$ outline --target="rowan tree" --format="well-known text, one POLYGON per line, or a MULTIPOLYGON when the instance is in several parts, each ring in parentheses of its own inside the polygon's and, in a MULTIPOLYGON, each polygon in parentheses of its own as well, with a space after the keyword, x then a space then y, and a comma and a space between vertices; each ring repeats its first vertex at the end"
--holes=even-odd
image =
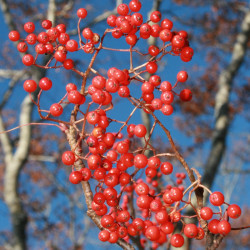
MULTIPOLYGON (((203 200, 203 190, 207 191, 211 186, 225 150, 225 143, 230 121, 229 104, 229 95, 225 98, 224 92, 230 93, 233 78, 241 65, 246 51, 249 32, 249 10, 242 20, 241 30, 238 22, 234 25, 239 34, 236 40, 230 41, 233 46, 232 61, 219 77, 218 88, 213 86, 209 94, 204 93, 209 87, 209 83, 204 86, 196 84, 193 91, 189 85, 184 86, 189 74, 184 69, 175 75, 176 79, 172 83, 159 79, 157 68, 164 67, 164 57, 174 56, 184 63, 192 59, 193 51, 188 41, 188 34, 181 29, 172 30, 172 21, 164 17, 164 11, 159 12, 161 1, 155 1, 148 23, 137 13, 140 9, 140 2, 133 1, 128 5, 118 3, 114 12, 105 12, 92 22, 106 19, 109 26, 104 33, 99 31, 94 33, 91 22, 86 22, 89 14, 86 8, 77 9, 78 22, 77 29, 68 33, 79 35, 74 40, 70 40, 61 21, 55 22, 54 18, 56 9, 55 2, 50 0, 48 19, 59 25, 51 29, 50 22, 44 19, 41 26, 47 32, 36 34, 40 44, 32 47, 32 36, 19 42, 18 49, 22 54, 26 49, 27 43, 32 52, 22 56, 24 65, 33 67, 31 71, 4 71, 3 76, 25 78, 23 87, 29 94, 24 100, 20 114, 20 125, 32 125, 31 114, 33 107, 37 108, 41 119, 49 126, 55 126, 62 131, 67 141, 57 136, 43 136, 45 130, 35 129, 33 145, 31 139, 31 128, 27 126, 20 126, 20 134, 12 139, 19 144, 15 152, 7 133, 2 133, 1 137, 5 155, 5 200, 9 207, 13 223, 16 227, 14 243, 21 249, 25 249, 25 228, 27 216, 17 192, 17 182, 21 168, 31 152, 34 160, 42 159, 40 155, 58 151, 59 154, 54 153, 52 158, 60 166, 60 159, 67 166, 72 166, 72 172, 66 168, 71 183, 76 184, 81 182, 87 206, 87 214, 100 229, 99 239, 119 244, 122 248, 133 249, 132 243, 142 250, 146 240, 153 241, 152 247, 156 248, 166 241, 166 234, 171 234, 163 225, 168 219, 172 225, 180 220, 180 211, 190 208, 198 219, 200 227, 182 222, 182 229, 189 238, 202 238, 202 232, 206 233, 206 244, 208 249, 215 249, 229 231, 224 231, 224 223, 228 228, 227 215, 220 210, 221 230, 215 231, 199 213, 204 205, 203 200), (184 122, 178 123, 182 130, 196 138, 195 146, 200 146, 212 133, 212 147, 202 180, 198 171, 188 166, 181 153, 185 148, 180 141, 175 144, 167 126, 157 117, 159 111, 161 117, 172 115, 178 110, 178 103, 170 105, 179 98, 180 106, 188 126, 181 126, 184 122), (55 69, 76 74, 77 86, 71 83, 57 90, 52 100, 43 98, 55 84, 53 79, 45 78, 45 73, 55 69), (127 66, 123 65, 123 61, 107 70, 102 64, 111 53, 115 55, 128 54, 127 66), (214 133, 209 126, 202 126, 202 114, 215 108, 217 114, 214 133), (110 34, 119 41, 126 41, 127 48, 107 47, 105 41, 110 34), (166 178, 161 177, 172 173, 171 161, 178 166, 177 160, 184 170, 174 170, 176 180, 167 180, 170 186, 166 186, 166 178), (135 108, 129 112, 118 103, 119 98, 127 101, 135 108), (133 120, 137 113, 141 110, 145 124, 135 125, 133 120), (155 140, 156 136, 159 132, 169 140, 169 145, 155 140), (84 54, 86 62, 79 62, 82 56, 70 59, 69 54, 84 54), (112 113, 116 107, 125 111, 122 115, 112 113), (191 186, 181 185, 188 175, 191 186), (190 196, 196 196, 198 202, 194 206, 190 196), (142 209, 141 216, 147 220, 147 224, 137 217, 142 209), (59 141, 57 145, 49 147, 54 138, 59 141), (147 179, 138 178, 139 173, 147 175, 147 179), (113 187, 119 183, 122 187, 114 191, 113 187), (144 231, 141 239, 137 235, 140 230, 144 231), (111 191, 113 199, 107 198, 111 191), (150 186, 150 191, 141 190, 150 186), (182 102, 192 101, 183 106, 182 102), (110 206, 107 216, 105 209, 110 206), (191 101, 193 94, 197 98, 191 101), (154 121, 150 125, 149 117, 154 121), (212 98, 216 92, 218 97, 212 98), (156 224, 149 221, 150 217, 156 224), (171 202, 176 206, 170 207, 171 202), (62 142, 69 145, 62 146, 62 142), (147 38, 150 44, 146 45, 147 38), (147 52, 144 47, 149 47, 147 52), (155 24, 161 21, 160 25, 155 24)), ((65 187, 57 183, 60 168, 49 169, 47 165, 39 172, 32 171, 32 164, 26 173, 35 182, 42 183, 43 192, 46 192, 46 184, 51 190, 51 183, 46 183, 46 176, 50 177, 57 191, 65 193, 71 204, 67 212, 72 212, 72 206, 78 205, 75 196, 79 191, 71 193, 72 187, 65 187)), ((173 234, 168 244, 179 247, 183 245, 183 235, 173 234)), ((212 204, 218 206, 224 203, 221 193, 216 193, 209 197, 212 204)), ((2 0, 2 7, 9 25, 13 25, 7 3, 2 0)), ((57 11, 63 16, 72 5, 63 2, 57 11)), ((75 248, 82 244, 76 240, 75 230, 71 228, 70 238, 75 248)), ((11 26, 10 40, 17 42, 20 34, 14 32, 15 28, 11 26)), ((25 20, 24 30, 28 33, 33 32, 33 24, 25 20)), ((6 103, 15 83, 14 79, 9 90, 5 93, 2 107, 6 103)), ((44 211, 42 204, 29 201, 29 207, 44 211)), ((208 17, 205 24, 211 28, 214 23, 208 17)), ((52 225, 57 230, 63 227, 61 222, 52 225)), ((225 11, 214 4, 214 12, 225 11)), ((205 74, 201 80, 209 81, 211 77, 205 74)), ((215 60, 216 56, 211 52, 209 62, 215 60)), ((193 145, 187 149, 195 156, 193 145)), ((16 121, 8 121, 13 128, 16 121)), ((35 123, 43 127, 42 120, 35 123)), ((213 62, 213 70, 219 71, 213 62)), ((216 43, 210 38, 207 43, 216 43)), ((46 202, 54 199, 52 195, 46 202)), ((75 215, 71 214, 70 223, 75 215)), ((209 194, 205 191, 205 200, 209 194)), ((236 4, 232 9, 241 6, 236 4)), ((190 79, 200 79, 198 76, 190 79)), ((205 19, 203 15, 199 21, 205 19)), ((247 90, 247 86, 240 86, 247 90)), ((63 77, 59 74, 61 82, 63 77)), ((225 21, 220 22, 225 25, 225 21)))

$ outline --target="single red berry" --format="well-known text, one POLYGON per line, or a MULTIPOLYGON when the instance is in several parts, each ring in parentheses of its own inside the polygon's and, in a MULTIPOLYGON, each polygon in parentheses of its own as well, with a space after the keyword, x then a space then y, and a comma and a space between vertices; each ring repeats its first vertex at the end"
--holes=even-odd
POLYGON ((117 8, 117 10, 118 14, 122 16, 126 16, 129 12, 129 7, 125 4, 119 4, 117 8))
POLYGON ((35 24, 32 22, 28 22, 24 24, 24 30, 28 33, 33 33, 35 29, 35 24))
POLYGON ((206 220, 210 220, 212 218, 213 214, 213 212, 211 208, 207 207, 203 207, 200 211, 200 215, 202 219, 206 220))
POLYGON ((156 110, 157 110, 161 109, 163 104, 161 100, 161 99, 156 98, 152 100, 151 103, 152 107, 156 110))
POLYGON ((83 28, 82 34, 85 39, 92 39, 94 34, 92 30, 89 28, 85 28, 84 30, 83 28))
POLYGON ((40 43, 35 46, 35 51, 39 54, 44 54, 48 51, 47 50, 44 44, 40 43))
POLYGON ((180 99, 185 102, 190 101, 192 98, 192 93, 189 89, 185 89, 181 91, 180 94, 180 99))
POLYGON ((153 74, 157 71, 158 67, 156 63, 157 62, 148 62, 146 66, 146 70, 148 73, 153 74))
POLYGON ((210 195, 209 199, 211 204, 215 206, 221 206, 224 202, 224 195, 220 192, 214 192, 210 195))
POLYGON ((55 57, 56 61, 63 62, 65 61, 66 57, 67 56, 65 52, 61 50, 57 50, 54 54, 54 59, 55 57))
POLYGON ((186 224, 184 228, 184 234, 189 238, 195 238, 198 234, 198 229, 196 225, 194 224, 186 224))
POLYGON ((184 239, 182 235, 180 234, 173 234, 171 238, 170 242, 173 247, 182 247, 184 243, 184 239))
POLYGON ((84 19, 87 15, 87 10, 85 8, 81 8, 77 10, 77 16, 80 18, 84 19))
POLYGON ((82 175, 80 171, 75 171, 71 172, 71 173, 69 177, 69 181, 73 184, 79 184, 82 180, 82 175))
POLYGON ((161 30, 161 31, 159 35, 159 37, 163 42, 167 42, 171 40, 172 38, 172 32, 168 29, 165 29, 161 30))
POLYGON ((139 208, 145 209, 148 209, 150 207, 150 203, 152 199, 147 195, 141 195, 137 198, 136 203, 139 208))
POLYGON ((59 43, 63 44, 64 45, 68 42, 70 38, 68 34, 66 33, 61 33, 59 37, 58 38, 59 43))
POLYGON ((27 51, 28 47, 26 43, 24 42, 20 42, 19 44, 18 42, 17 48, 19 52, 23 53, 27 51))
POLYGON ((145 195, 149 193, 149 188, 147 184, 142 182, 142 183, 137 184, 135 187, 135 191, 137 195, 143 195, 143 194, 145 195))
POLYGON ((211 220, 208 224, 208 229, 210 232, 214 234, 218 234, 218 225, 220 221, 216 219, 211 220))
POLYGON ((63 112, 63 108, 60 104, 54 103, 56 104, 52 104, 50 108, 50 111, 51 115, 56 117, 60 116, 63 112))
POLYGON ((93 201, 98 204, 104 204, 104 203, 106 199, 105 195, 103 193, 99 192, 95 194, 93 198, 93 201))
POLYGON ((129 2, 129 7, 132 12, 136 12, 140 11, 141 7, 141 2, 138 0, 133 0, 129 2))
POLYGON ((140 137, 144 137, 146 135, 147 131, 146 127, 142 124, 138 124, 140 125, 136 125, 134 129, 134 132, 135 136, 140 137))
POLYGON ((173 226, 172 222, 168 221, 169 222, 165 222, 165 223, 161 225, 160 229, 166 234, 171 234, 174 230, 174 224, 173 226))
POLYGON ((173 165, 169 162, 163 162, 160 168, 161 172, 165 175, 168 175, 172 173, 173 169, 173 165))
POLYGON ((229 222, 225 220, 221 220, 218 224, 217 226, 218 232, 219 233, 223 235, 227 235, 231 230, 231 226, 229 222))
POLYGON ((173 187, 172 189, 171 187, 170 193, 170 195, 169 193, 171 199, 175 201, 179 201, 181 200, 183 196, 183 192, 177 187, 173 187))
POLYGON ((42 28, 46 29, 50 29, 52 26, 52 22, 49 20, 46 20, 42 21, 42 22, 41 26, 42 24, 42 28))
POLYGON ((162 113, 165 115, 171 115, 173 112, 173 107, 171 105, 167 104, 165 105, 163 105, 161 109, 162 113))
POLYGON ((25 66, 29 66, 33 65, 34 61, 34 58, 31 54, 27 54, 23 56, 22 61, 25 66))
POLYGON ((156 221, 160 224, 163 224, 167 222, 168 220, 168 214, 165 208, 161 209, 160 211, 156 212, 155 217, 156 221))
POLYGON ((173 26, 173 22, 172 21, 168 19, 164 19, 163 21, 162 19, 161 25, 162 29, 167 29, 171 30, 173 26))
POLYGON ((98 237, 100 241, 104 242, 109 240, 110 238, 110 232, 107 230, 103 230, 99 232, 98 237))
POLYGON ((229 217, 233 219, 235 219, 239 217, 240 217, 241 213, 241 208, 236 204, 232 204, 228 206, 227 211, 229 217))
POLYGON ((177 76, 177 80, 178 82, 182 82, 182 83, 186 81, 187 81, 188 77, 188 75, 186 71, 182 71, 178 72, 177 76))
POLYGON ((20 33, 19 32, 14 30, 15 31, 11 31, 8 36, 10 40, 14 42, 14 41, 18 41, 20 38, 20 33))
POLYGON ((135 25, 136 27, 140 26, 143 22, 143 18, 142 14, 138 13, 134 13, 131 17, 131 25, 135 25))
POLYGON ((126 36, 126 41, 128 45, 133 46, 136 44, 138 39, 136 35, 135 34, 131 34, 126 36))
POLYGON ((118 18, 114 15, 110 15, 107 19, 107 24, 112 27, 115 27, 116 25, 116 20, 118 18))
POLYGON ((62 162, 66 165, 73 165, 75 161, 75 154, 71 151, 65 151, 62 155, 62 162))
POLYGON ((161 19, 161 12, 159 11, 153 11, 150 16, 150 20, 155 23, 159 22, 161 19))
POLYGON ((27 34, 26 40, 28 44, 33 45, 36 43, 37 39, 36 35, 34 34, 29 34, 28 36, 27 34))
POLYGON ((87 168, 83 168, 79 171, 82 173, 82 180, 84 181, 88 181, 91 177, 91 171, 87 168))
POLYGON ((33 80, 26 80, 23 85, 24 90, 30 93, 31 93, 35 91, 37 87, 37 83, 33 80))
POLYGON ((69 70, 73 68, 74 66, 74 61, 71 59, 66 59, 63 63, 64 68, 67 70, 69 70))
POLYGON ((155 226, 151 226, 147 228, 145 234, 145 235, 148 239, 152 241, 156 241, 160 236, 160 231, 159 227, 155 226))
POLYGON ((86 98, 76 90, 73 90, 69 92, 68 95, 68 101, 71 103, 75 104, 79 104, 81 103, 83 98, 86 98))
POLYGON ((184 47, 185 43, 185 39, 181 36, 180 35, 177 35, 173 36, 173 37, 171 41, 172 43, 172 48, 175 49, 182 49, 180 48, 184 47))
POLYGON ((78 46, 78 45, 77 41, 70 39, 72 40, 67 41, 66 46, 67 51, 73 52, 77 50, 78 46))
POLYGON ((39 82, 39 86, 42 90, 46 91, 50 89, 51 89, 52 85, 52 81, 47 77, 42 78, 39 82))

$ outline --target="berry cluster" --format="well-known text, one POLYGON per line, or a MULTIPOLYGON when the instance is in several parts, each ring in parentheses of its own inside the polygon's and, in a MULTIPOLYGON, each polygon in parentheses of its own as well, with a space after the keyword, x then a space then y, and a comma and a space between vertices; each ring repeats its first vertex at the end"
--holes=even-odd
MULTIPOLYGON (((63 68, 74 72, 82 77, 82 84, 79 89, 74 83, 67 83, 65 90, 65 96, 58 102, 51 105, 49 110, 42 110, 40 106, 41 92, 52 89, 52 81, 47 77, 43 77, 38 84, 32 79, 26 80, 23 86, 25 91, 32 93, 38 90, 37 101, 33 100, 42 119, 53 121, 59 123, 59 127, 67 136, 71 150, 63 152, 62 161, 66 166, 72 166, 72 171, 69 177, 69 181, 74 184, 85 183, 92 179, 94 190, 90 208, 100 217, 101 231, 98 236, 100 240, 115 243, 122 238, 129 242, 130 237, 141 236, 141 246, 145 246, 147 240, 151 241, 154 249, 166 242, 169 235, 172 246, 181 247, 184 243, 184 239, 181 233, 173 233, 176 223, 180 221, 184 224, 182 231, 189 238, 203 239, 206 230, 201 225, 202 221, 210 220, 215 213, 208 207, 195 210, 196 215, 199 226, 192 224, 187 224, 183 221, 181 212, 188 206, 194 206, 191 202, 191 196, 197 188, 206 188, 201 185, 199 175, 186 190, 182 184, 186 177, 185 173, 176 173, 176 182, 166 187, 162 186, 157 179, 164 175, 172 175, 174 166, 168 161, 162 160, 168 153, 158 153, 150 143, 150 139, 157 123, 163 128, 177 157, 183 165, 190 179, 191 171, 177 150, 168 131, 155 115, 159 109, 164 115, 171 115, 173 111, 173 102, 176 95, 184 102, 192 100, 192 92, 188 89, 183 89, 178 95, 174 90, 178 83, 183 83, 187 81, 188 75, 186 71, 180 71, 177 75, 177 80, 173 85, 168 81, 162 81, 160 76, 156 74, 158 68, 157 64, 167 54, 178 56, 185 62, 191 61, 193 54, 193 49, 189 46, 188 35, 186 31, 174 31, 172 20, 162 18, 161 12, 157 11, 152 12, 149 20, 144 21, 140 11, 142 3, 138 0, 133 0, 128 4, 120 4, 117 8, 118 15, 111 15, 106 19, 109 26, 102 35, 95 33, 88 27, 80 31, 80 21, 88 16, 86 9, 82 8, 77 11, 79 41, 70 38, 66 31, 66 26, 62 23, 53 28, 50 20, 44 20, 41 25, 43 30, 36 35, 34 23, 29 22, 24 25, 24 29, 28 34, 25 39, 20 39, 20 34, 16 31, 11 31, 8 38, 12 41, 20 41, 17 46, 18 52, 27 53, 29 45, 35 45, 36 56, 25 54, 22 60, 24 65, 28 66, 32 65, 46 69, 57 68, 63 68), (130 67, 122 70, 112 66, 107 72, 107 77, 101 74, 92 67, 97 55, 102 50, 130 53, 130 67), (112 98, 114 94, 127 99, 135 108, 125 121, 119 121, 109 116, 109 110, 113 108, 112 98), (143 124, 128 124, 136 109, 142 109, 153 117, 155 122, 150 132, 143 124), (73 60, 69 58, 71 53, 79 51, 93 55, 89 65, 85 72, 77 69, 73 60), (130 49, 111 49, 103 46, 103 41, 110 32, 114 39, 125 39, 130 49), (151 36, 158 39, 161 46, 151 45, 145 52, 135 48, 141 39, 147 39, 151 36), (58 119, 63 113, 63 103, 73 104, 74 118, 67 122, 58 119), (145 63, 134 68, 132 58, 134 54, 147 58, 145 63), (130 83, 139 83, 141 87, 140 95, 130 92, 130 83), (38 65, 37 60, 40 55, 50 55, 46 65, 38 65), (145 141, 145 146, 132 150, 137 137, 145 141), (122 124, 118 131, 109 131, 110 122, 117 122, 122 124), (70 132, 69 128, 74 131, 77 136, 74 144, 70 132), (147 157, 145 153, 146 149, 152 151, 153 157, 147 157), (135 177, 138 172, 146 175, 146 179, 135 177), (90 71, 95 75, 88 86, 90 71), (136 201, 133 205, 133 193, 136 192, 136 201), (149 73, 150 77, 146 81, 144 73, 149 73), (86 156, 82 147, 89 148, 86 156), (77 121, 77 113, 82 116, 77 121), (122 129, 126 127, 126 132, 122 134, 122 129), (86 127, 90 127, 91 131, 87 131, 86 127)), ((224 215, 220 212, 220 220, 214 219, 208 223, 208 230, 214 234, 219 233, 225 235, 230 231, 229 217, 234 219, 240 216, 242 210, 236 205, 229 205, 224 215)), ((211 205, 218 206, 224 205, 224 197, 219 191, 210 195, 211 205)))

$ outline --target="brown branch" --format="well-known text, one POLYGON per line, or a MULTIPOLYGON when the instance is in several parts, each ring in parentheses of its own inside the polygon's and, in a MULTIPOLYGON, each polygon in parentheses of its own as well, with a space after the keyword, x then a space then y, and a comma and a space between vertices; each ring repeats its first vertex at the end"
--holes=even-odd
MULTIPOLYGON (((87 214, 97 226, 100 230, 104 229, 101 224, 100 220, 101 218, 100 216, 96 215, 95 211, 91 208, 91 206, 93 199, 93 194, 90 185, 88 181, 82 181, 81 183, 85 198, 85 199, 87 206, 87 214)), ((67 138, 67 139, 72 150, 74 149, 74 152, 79 156, 83 156, 82 151, 77 142, 77 134, 75 128, 71 125, 68 130, 65 131, 67 138)), ((130 250, 134 249, 134 247, 123 239, 119 239, 117 243, 120 246, 124 249, 130 250)), ((81 159, 78 159, 74 164, 76 169, 78 170, 84 167, 86 167, 81 159)), ((72 120, 74 119, 73 117, 72 120)))

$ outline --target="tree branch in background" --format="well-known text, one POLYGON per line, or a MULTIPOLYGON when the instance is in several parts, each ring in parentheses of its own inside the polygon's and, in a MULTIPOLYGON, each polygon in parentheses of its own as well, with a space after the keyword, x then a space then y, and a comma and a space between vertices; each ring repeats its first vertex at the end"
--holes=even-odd
POLYGON ((229 112, 230 100, 230 95, 233 83, 234 78, 243 62, 246 54, 247 48, 247 44, 249 40, 250 34, 250 10, 246 14, 241 26, 241 30, 237 37, 236 42, 234 46, 232 55, 232 59, 230 63, 226 69, 222 72, 219 78, 218 83, 219 88, 215 100, 215 127, 212 138, 212 146, 206 163, 204 167, 205 172, 204 173, 202 182, 209 188, 212 186, 215 177, 220 165, 226 146, 226 138, 228 133, 228 129, 230 125, 230 116, 229 112))

